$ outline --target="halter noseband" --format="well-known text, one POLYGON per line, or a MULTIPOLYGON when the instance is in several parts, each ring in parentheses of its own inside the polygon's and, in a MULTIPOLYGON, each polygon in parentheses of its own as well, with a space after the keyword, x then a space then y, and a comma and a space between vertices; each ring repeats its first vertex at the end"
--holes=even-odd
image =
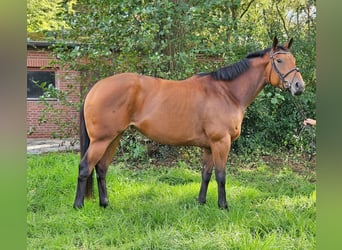
MULTIPOLYGON (((283 75, 279 70, 276 65, 274 61, 274 55, 279 54, 289 54, 290 52, 279 51, 274 53, 270 52, 270 57, 272 66, 271 70, 272 70, 273 67, 275 71, 282 82, 284 89, 286 89, 290 88, 291 84, 292 83, 295 76, 297 72, 300 72, 299 68, 296 67, 290 70, 286 73, 283 75), (294 71, 296 71, 296 72, 293 76, 291 81, 289 85, 288 82, 285 78, 291 73, 294 71)), ((270 73, 269 80, 271 76, 271 72, 270 73)))

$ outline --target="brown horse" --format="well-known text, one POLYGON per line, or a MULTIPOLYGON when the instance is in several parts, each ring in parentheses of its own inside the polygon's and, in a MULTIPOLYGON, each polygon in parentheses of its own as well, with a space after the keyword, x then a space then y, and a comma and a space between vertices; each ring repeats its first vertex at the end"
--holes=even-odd
POLYGON ((283 46, 278 45, 278 39, 274 38, 272 47, 267 49, 251 53, 239 62, 213 72, 197 74, 187 79, 180 81, 168 80, 130 73, 118 74, 101 80, 94 85, 85 98, 84 105, 81 111, 81 160, 79 167, 78 182, 74 207, 81 208, 84 204, 84 196, 91 197, 93 192, 92 177, 94 168, 96 169, 100 206, 105 207, 109 204, 106 189, 106 173, 122 134, 129 126, 133 126, 143 134, 155 141, 165 144, 176 145, 191 145, 203 148, 203 158, 202 181, 198 199, 201 204, 205 204, 208 185, 214 168, 218 189, 218 207, 228 209, 225 187, 226 177, 226 164, 232 141, 239 137, 245 110, 267 83, 283 89, 288 89, 294 96, 303 93, 305 86, 301 75, 295 64, 295 57, 289 52, 293 39, 283 46))

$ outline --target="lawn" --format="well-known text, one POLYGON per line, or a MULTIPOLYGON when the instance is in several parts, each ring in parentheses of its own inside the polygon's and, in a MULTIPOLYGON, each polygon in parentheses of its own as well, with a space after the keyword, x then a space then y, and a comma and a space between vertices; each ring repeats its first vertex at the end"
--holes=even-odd
POLYGON ((110 207, 103 209, 98 206, 98 195, 92 200, 86 200, 83 210, 74 210, 72 206, 75 192, 79 159, 79 155, 71 153, 51 153, 42 155, 28 155, 27 182, 27 222, 28 226, 27 249, 282 249, 316 249, 316 184, 312 177, 313 170, 299 173, 289 166, 280 164, 276 166, 262 161, 244 165, 242 160, 227 169, 227 198, 231 211, 220 210, 217 206, 217 187, 214 177, 209 185, 207 204, 199 205, 196 200, 200 185, 200 170, 183 163, 157 167, 151 164, 137 168, 128 167, 121 163, 116 163, 111 167, 107 176, 107 182, 110 207))

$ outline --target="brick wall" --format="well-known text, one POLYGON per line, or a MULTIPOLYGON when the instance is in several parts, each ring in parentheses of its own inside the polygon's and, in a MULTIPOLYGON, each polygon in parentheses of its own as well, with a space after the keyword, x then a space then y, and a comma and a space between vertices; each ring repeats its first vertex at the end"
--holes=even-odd
MULTIPOLYGON (((67 124, 70 124, 78 122, 79 116, 78 112, 74 109, 61 106, 59 100, 52 100, 48 102, 61 111, 57 114, 52 112, 46 116, 46 123, 39 125, 39 118, 41 115, 43 106, 39 100, 31 99, 27 99, 27 116, 26 120, 27 136, 29 138, 47 138, 51 137, 51 133, 57 131, 57 125, 53 121, 56 116, 67 124)), ((27 46, 27 70, 54 70, 56 78, 55 81, 56 87, 61 90, 68 90, 68 85, 72 85, 75 90, 79 92, 79 85, 77 81, 78 72, 64 70, 59 68, 57 64, 52 68, 50 64, 52 58, 49 51, 43 48, 34 48, 27 46)), ((69 100, 73 102, 78 102, 78 97, 76 93, 70 96, 69 100)), ((77 137, 78 131, 73 131, 73 135, 77 137)), ((70 127, 66 127, 65 130, 70 129, 70 127)))

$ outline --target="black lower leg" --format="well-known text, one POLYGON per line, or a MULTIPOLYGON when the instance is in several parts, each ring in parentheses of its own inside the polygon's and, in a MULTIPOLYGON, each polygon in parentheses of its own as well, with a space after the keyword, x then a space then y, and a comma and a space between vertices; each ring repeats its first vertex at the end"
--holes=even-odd
POLYGON ((225 171, 220 171, 216 170, 215 173, 217 183, 218 187, 218 204, 219 208, 226 209, 228 209, 228 205, 226 199, 225 182, 226 184, 226 175, 225 171))
POLYGON ((99 205, 102 207, 107 207, 107 206, 109 202, 107 194, 106 181, 106 170, 99 168, 101 167, 96 166, 97 181, 98 185, 99 199, 99 205))
POLYGON ((76 195, 73 207, 76 208, 82 208, 84 204, 84 200, 86 189, 87 180, 89 173, 88 169, 88 165, 86 161, 86 157, 84 157, 80 163, 79 168, 78 182, 77 184, 76 195))
POLYGON ((201 186, 198 198, 199 203, 201 204, 205 204, 206 202, 206 196, 209 183, 209 182, 211 178, 212 172, 206 172, 203 168, 202 173, 202 179, 201 186))
POLYGON ((84 200, 86 185, 86 179, 78 178, 78 181, 76 195, 73 207, 77 209, 78 208, 82 208, 84 204, 84 200))

